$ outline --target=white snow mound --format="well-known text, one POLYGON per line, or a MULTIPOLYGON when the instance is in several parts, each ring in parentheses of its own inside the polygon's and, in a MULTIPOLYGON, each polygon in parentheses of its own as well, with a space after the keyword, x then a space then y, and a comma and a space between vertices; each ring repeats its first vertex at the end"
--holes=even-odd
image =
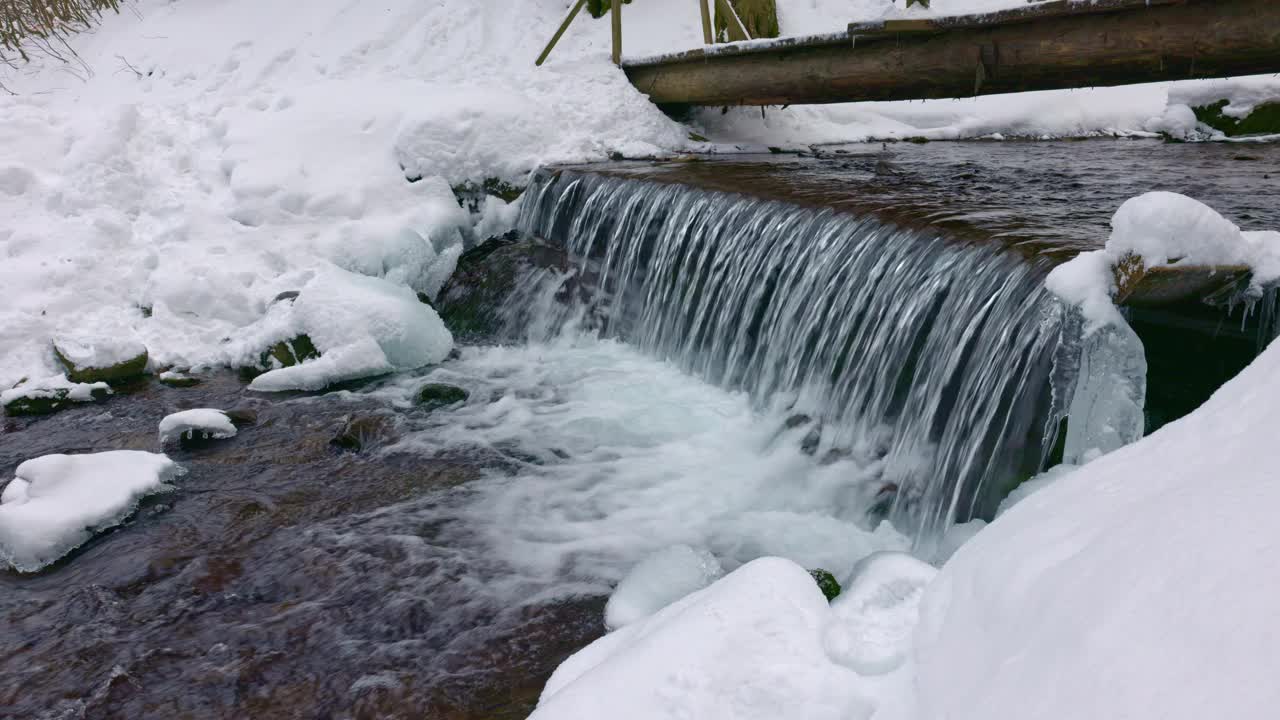
POLYGON ((1274 344, 1195 412, 1140 441, 1099 458, 1015 505, 957 551, 926 591, 917 632, 916 667, 922 717, 955 720, 1076 720, 1080 718, 1261 719, 1275 717, 1280 695, 1274 674, 1280 662, 1276 608, 1280 600, 1280 577, 1271 572, 1280 544, 1274 509, 1280 506, 1280 446, 1275 441, 1276 409, 1280 404, 1280 345, 1274 344))
POLYGON ((934 567, 906 553, 885 551, 872 554, 858 563, 839 596, 831 602, 832 619, 827 625, 825 648, 830 659, 865 676, 886 674, 902 666, 911 648, 918 617, 918 607, 925 588, 937 572, 934 567))
POLYGON ((653 720, 695 718, 702 720, 775 720, 787 717, 803 717, 807 720, 845 720, 869 717, 874 707, 856 690, 856 674, 827 660, 819 634, 829 613, 828 603, 806 570, 793 562, 778 558, 763 558, 748 563, 712 585, 670 605, 649 618, 634 623, 601 638, 565 661, 550 678, 531 720, 576 720, 607 717, 616 720, 653 720))
POLYGON ((0 558, 20 572, 34 572, 52 563, 89 540, 95 533, 119 524, 132 512, 142 497, 168 488, 165 482, 180 472, 179 466, 164 455, 138 451, 110 451, 83 455, 47 455, 21 463, 0 497, 0 558))
POLYGON ((304 334, 309 336, 322 357, 293 366, 274 369, 254 379, 249 388, 260 391, 317 390, 336 382, 429 365, 444 360, 453 348, 452 336, 434 310, 418 300, 414 292, 405 286, 329 266, 321 269, 303 288, 295 301, 275 304, 246 348, 251 351, 304 334))
POLYGON ((210 408, 197 408, 170 414, 163 418, 159 425, 159 437, 162 444, 172 439, 182 437, 193 438, 197 436, 204 438, 223 439, 234 437, 238 431, 224 411, 210 408))
POLYGON ((637 564, 621 581, 611 596, 605 608, 605 626, 613 630, 643 619, 691 593, 706 587, 723 575, 723 569, 714 555, 704 549, 695 549, 687 545, 675 545, 652 554, 637 564))
POLYGON ((67 379, 65 375, 59 374, 27 382, 16 387, 0 392, 0 405, 8 405, 22 398, 54 398, 64 394, 67 399, 77 402, 88 402, 93 400, 94 391, 112 392, 108 384, 104 382, 86 383, 74 383, 67 379))

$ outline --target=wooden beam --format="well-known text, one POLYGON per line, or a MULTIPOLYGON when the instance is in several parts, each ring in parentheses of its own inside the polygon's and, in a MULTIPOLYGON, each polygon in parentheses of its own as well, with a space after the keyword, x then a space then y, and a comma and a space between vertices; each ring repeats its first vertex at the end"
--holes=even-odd
POLYGON ((712 30, 711 15, 709 7, 709 0, 697 0, 700 9, 701 19, 704 41, 704 45, 710 45, 714 44, 714 39, 712 30))
POLYGON ((553 49, 587 1, 588 0, 578 0, 549 42, 537 59, 535 63, 536 66, 541 66, 545 61, 553 49))
POLYGON ((854 25, 845 34, 789 39, 763 47, 720 45, 624 66, 630 80, 656 103, 676 105, 774 105, 961 97, 991 94, 1280 72, 1280 3, 1275 0, 1095 0, 1091 2, 1050 2, 992 14, 935 19, 910 25, 886 23, 854 25))
POLYGON ((621 65, 622 49, 622 36, 621 9, 623 4, 623 0, 611 0, 612 49, 612 60, 615 65, 621 65))

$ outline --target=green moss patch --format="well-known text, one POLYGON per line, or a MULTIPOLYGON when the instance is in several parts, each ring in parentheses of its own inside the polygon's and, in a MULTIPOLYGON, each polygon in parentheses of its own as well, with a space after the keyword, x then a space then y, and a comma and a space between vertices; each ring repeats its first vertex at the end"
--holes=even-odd
POLYGON ((816 583, 829 603, 839 596, 842 590, 838 582, 830 572, 823 569, 814 569, 809 571, 809 573, 816 583))
POLYGON ((1230 102, 1224 99, 1212 104, 1194 107, 1192 109, 1198 121, 1221 132, 1230 137, 1253 135, 1280 134, 1280 102, 1265 103, 1256 107, 1253 111, 1243 118, 1238 118, 1225 115, 1224 111, 1230 102))

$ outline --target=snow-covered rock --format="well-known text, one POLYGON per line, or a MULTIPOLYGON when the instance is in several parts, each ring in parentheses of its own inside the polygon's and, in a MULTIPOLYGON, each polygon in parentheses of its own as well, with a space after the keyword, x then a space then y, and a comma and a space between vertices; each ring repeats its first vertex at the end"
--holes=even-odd
POLYGON ((168 415, 161 420, 158 430, 160 440, 162 444, 176 438, 189 438, 224 439, 234 437, 238 431, 230 418, 221 409, 199 408, 182 411, 168 415))
POLYGON ((1280 546, 1280 529, 1273 516, 1280 503, 1280 449, 1275 440, 1276 409, 1280 404, 1280 345, 1274 344, 1197 411, 1133 445, 1104 456, 1018 503, 958 550, 926 592, 917 633, 916 661, 922 716, 966 720, 1074 720, 1080 718, 1159 718, 1166 720, 1275 717, 1280 698, 1273 668, 1280 666, 1280 629, 1274 612, 1280 600, 1280 578, 1270 571, 1280 546))
POLYGON ((105 382, 85 383, 70 382, 65 375, 60 374, 22 383, 14 388, 0 392, 0 405, 4 408, 6 413, 17 415, 45 414, 64 409, 74 403, 90 402, 103 398, 113 392, 105 382))
POLYGON ((132 327, 129 319, 137 313, 102 310, 78 317, 64 329, 53 336, 52 345, 57 358, 65 365, 69 379, 77 383, 112 382, 137 376, 145 371, 148 359, 147 349, 132 327))
POLYGON ((179 466, 164 455, 137 451, 122 450, 82 455, 47 455, 21 463, 0 495, 0 558, 19 572, 33 572, 45 567, 86 542, 96 533, 119 524, 131 514, 141 497, 167 489, 166 482, 180 472, 179 466))
POLYGON ((322 356, 297 365, 274 369, 256 378, 249 387, 259 391, 316 390, 336 382, 418 367, 444 360, 453 346, 452 335, 431 307, 419 301, 415 293, 406 286, 328 266, 320 269, 292 303, 276 303, 247 342, 247 348, 258 348, 291 337, 307 335, 322 356))
POLYGON ((717 559, 709 551, 695 549, 686 545, 675 545, 652 554, 636 565, 620 582, 610 597, 605 609, 605 625, 612 630, 619 628, 649 616, 673 602, 707 586, 723 575, 723 570, 717 559))
POLYGON ((607 717, 616 720, 656 720, 686 718, 705 720, 773 720, 800 716, 809 720, 845 720, 868 717, 875 706, 859 691, 856 673, 831 662, 822 650, 821 633, 831 612, 826 600, 804 567, 780 558, 762 558, 745 565, 708 587, 692 594, 651 616, 610 633, 564 661, 548 682, 532 720, 576 720, 607 717))
POLYGON ((1046 287, 1066 302, 1081 308, 1091 328, 1124 322, 1110 300, 1116 290, 1112 268, 1122 261, 1139 260, 1145 268, 1168 265, 1209 266, 1247 265, 1254 269, 1254 284, 1261 286, 1280 280, 1280 234, 1268 232, 1243 233, 1237 226, 1206 205, 1184 195, 1168 192, 1152 192, 1127 200, 1112 218, 1112 232, 1103 250, 1084 253, 1053 270, 1046 280, 1046 287))
POLYGON ((937 572, 934 567, 906 553, 896 552, 875 553, 860 561, 844 585, 844 591, 831 604, 832 617, 827 626, 823 641, 830 659, 865 676, 880 675, 891 672, 902 666, 911 650, 915 627, 918 619, 918 607, 925 588, 937 572))

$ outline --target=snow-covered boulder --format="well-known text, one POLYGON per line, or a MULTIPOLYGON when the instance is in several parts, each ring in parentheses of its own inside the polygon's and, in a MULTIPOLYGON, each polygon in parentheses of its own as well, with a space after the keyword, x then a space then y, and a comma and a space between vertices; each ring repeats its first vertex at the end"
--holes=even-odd
POLYGON ((110 451, 83 455, 47 455, 21 463, 0 495, 0 559, 20 572, 34 572, 52 563, 89 540, 94 534, 119 524, 131 514, 142 497, 168 488, 165 482, 180 473, 180 467, 164 455, 138 451, 110 451))
POLYGON ((116 382, 139 376, 145 372, 148 360, 148 351, 123 314, 100 312, 87 315, 54 336, 53 341, 54 353, 67 370, 68 379, 76 383, 116 382))
POLYGON ((14 388, 0 392, 0 404, 6 413, 12 415, 41 415, 56 412, 77 403, 91 402, 103 399, 112 392, 110 388, 105 382, 86 383, 75 383, 70 381, 63 375, 55 375, 34 381, 24 383, 14 388))
POLYGON ((605 625, 610 629, 616 629, 647 617, 678 600, 709 585, 724 574, 719 562, 710 552, 693 548, 687 545, 675 545, 651 554, 631 569, 614 590, 605 608, 605 625))
POLYGON ((532 720, 580 720, 584 718, 651 720, 694 718, 701 720, 771 720, 793 717, 809 720, 842 720, 869 718, 875 706, 859 691, 857 674, 828 660, 820 636, 831 613, 827 601, 804 567, 780 558, 764 558, 750 562, 710 586, 673 603, 651 617, 626 626, 594 642, 565 661, 548 681, 532 720))
POLYGON ((159 438, 162 444, 172 439, 224 439, 234 437, 238 430, 226 413, 219 409, 199 408, 173 413, 163 418, 159 425, 159 438))
POLYGON ((1247 266, 1253 269, 1253 281, 1258 287, 1280 280, 1280 240, 1279 233, 1245 232, 1205 204, 1184 195, 1168 192, 1152 192, 1127 200, 1112 218, 1112 232, 1104 249, 1085 253, 1054 269, 1046 280, 1047 288, 1067 303, 1081 308, 1091 328, 1123 322, 1111 299, 1117 290, 1114 267, 1120 266, 1139 271, 1166 265, 1204 266, 1247 266))
POLYGON ((414 292, 406 286, 328 266, 317 272, 292 303, 273 304, 258 328, 259 347, 275 345, 284 340, 305 336, 320 356, 288 367, 277 367, 255 378, 249 388, 260 391, 317 390, 337 382, 419 367, 444 360, 453 348, 453 337, 433 309, 419 300, 414 292))

